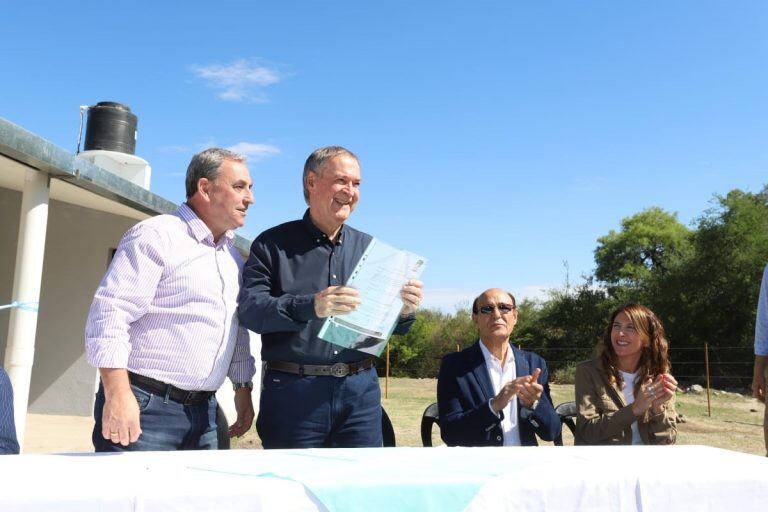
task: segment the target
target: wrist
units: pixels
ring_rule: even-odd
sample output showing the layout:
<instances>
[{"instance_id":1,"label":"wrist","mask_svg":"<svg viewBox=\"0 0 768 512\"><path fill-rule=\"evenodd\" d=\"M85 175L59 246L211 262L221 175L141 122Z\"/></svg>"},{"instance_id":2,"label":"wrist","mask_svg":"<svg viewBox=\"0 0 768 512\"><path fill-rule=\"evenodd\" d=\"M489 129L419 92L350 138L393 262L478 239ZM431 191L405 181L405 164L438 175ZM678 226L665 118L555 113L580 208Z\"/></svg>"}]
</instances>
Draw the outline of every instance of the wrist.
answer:
<instances>
[{"instance_id":1,"label":"wrist","mask_svg":"<svg viewBox=\"0 0 768 512\"><path fill-rule=\"evenodd\" d=\"M246 381L248 382L238 383L233 383L233 390L237 392L238 391L242 389L245 389L249 391L249 392L253 390L253 382L251 381Z\"/></svg>"}]
</instances>

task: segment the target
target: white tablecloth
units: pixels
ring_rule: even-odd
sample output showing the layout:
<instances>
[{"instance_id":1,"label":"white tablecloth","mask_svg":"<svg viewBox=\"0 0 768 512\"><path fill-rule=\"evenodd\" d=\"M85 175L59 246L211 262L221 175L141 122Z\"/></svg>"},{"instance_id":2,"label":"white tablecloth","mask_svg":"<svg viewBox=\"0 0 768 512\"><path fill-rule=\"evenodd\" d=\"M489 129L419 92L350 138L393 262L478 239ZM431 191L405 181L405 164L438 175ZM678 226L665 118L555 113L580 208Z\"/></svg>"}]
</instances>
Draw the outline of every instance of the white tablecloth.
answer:
<instances>
[{"instance_id":1,"label":"white tablecloth","mask_svg":"<svg viewBox=\"0 0 768 512\"><path fill-rule=\"evenodd\" d=\"M179 510L184 512L215 510L251 511L358 510L369 512L381 510L498 511L508 510L597 511L722 511L743 512L768 510L768 458L695 445L656 447L418 448L343 450L257 450L165 453L157 452L106 455L83 454L0 456L0 511L140 511Z\"/></svg>"}]
</instances>

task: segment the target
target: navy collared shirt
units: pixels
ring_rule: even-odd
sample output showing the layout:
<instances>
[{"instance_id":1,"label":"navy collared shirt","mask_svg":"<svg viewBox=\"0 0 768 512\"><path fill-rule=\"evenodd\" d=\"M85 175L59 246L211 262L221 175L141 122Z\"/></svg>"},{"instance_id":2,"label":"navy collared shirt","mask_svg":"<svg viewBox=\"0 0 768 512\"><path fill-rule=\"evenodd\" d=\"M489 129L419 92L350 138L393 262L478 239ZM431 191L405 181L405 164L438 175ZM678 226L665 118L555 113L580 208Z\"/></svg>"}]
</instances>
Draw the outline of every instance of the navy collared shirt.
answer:
<instances>
[{"instance_id":1,"label":"navy collared shirt","mask_svg":"<svg viewBox=\"0 0 768 512\"><path fill-rule=\"evenodd\" d=\"M316 337L325 319L316 317L314 309L314 295L330 286L344 285L372 239L369 235L343 224L335 242L331 242L325 234L313 224L308 209L302 219L282 224L265 231L254 240L243 273L243 283L238 302L240 323L249 329L262 335L262 361L285 361L306 364L332 364L338 362L355 362L367 358L369 354L331 344ZM398 321L394 334L403 334L409 330L415 317L409 316Z\"/></svg>"}]
</instances>

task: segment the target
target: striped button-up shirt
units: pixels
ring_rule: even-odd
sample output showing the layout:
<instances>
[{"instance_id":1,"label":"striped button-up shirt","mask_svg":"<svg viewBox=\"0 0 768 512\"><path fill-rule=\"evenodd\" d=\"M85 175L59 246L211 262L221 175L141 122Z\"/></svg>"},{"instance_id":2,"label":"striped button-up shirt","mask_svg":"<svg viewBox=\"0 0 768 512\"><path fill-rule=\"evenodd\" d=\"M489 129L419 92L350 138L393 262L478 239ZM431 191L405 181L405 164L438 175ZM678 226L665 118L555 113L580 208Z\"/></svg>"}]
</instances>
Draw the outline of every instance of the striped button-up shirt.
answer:
<instances>
[{"instance_id":1,"label":"striped button-up shirt","mask_svg":"<svg viewBox=\"0 0 768 512\"><path fill-rule=\"evenodd\" d=\"M5 454L19 454L19 448L15 427L13 403L13 393L10 380L4 369L0 368L0 455Z\"/></svg>"},{"instance_id":2,"label":"striped button-up shirt","mask_svg":"<svg viewBox=\"0 0 768 512\"><path fill-rule=\"evenodd\" d=\"M233 382L250 382L255 372L254 358L250 355L248 331L239 325L237 317L237 301L243 261L233 244L234 235L230 230L215 243L210 228L184 203L173 215L161 215L141 222L126 232L118 247L112 263L97 290L89 312L85 335L86 355L89 363L98 368L123 368L187 390L217 390L228 375Z\"/></svg>"},{"instance_id":3,"label":"striped button-up shirt","mask_svg":"<svg viewBox=\"0 0 768 512\"><path fill-rule=\"evenodd\" d=\"M763 275L759 296L757 310L754 347L756 355L764 356L768 356L768 266L766 266Z\"/></svg>"}]
</instances>

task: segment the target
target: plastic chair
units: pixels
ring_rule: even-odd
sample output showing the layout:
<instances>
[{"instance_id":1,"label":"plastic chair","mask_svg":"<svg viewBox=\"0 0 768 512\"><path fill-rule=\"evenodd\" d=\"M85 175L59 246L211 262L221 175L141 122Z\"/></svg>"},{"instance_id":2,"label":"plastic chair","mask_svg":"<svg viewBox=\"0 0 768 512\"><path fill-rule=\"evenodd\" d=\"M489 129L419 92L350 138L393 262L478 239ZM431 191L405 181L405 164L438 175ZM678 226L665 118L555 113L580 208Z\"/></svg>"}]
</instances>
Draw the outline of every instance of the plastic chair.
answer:
<instances>
[{"instance_id":1,"label":"plastic chair","mask_svg":"<svg viewBox=\"0 0 768 512\"><path fill-rule=\"evenodd\" d=\"M422 417L421 426L421 438L424 447L432 447L432 428L434 424L439 425L439 416L437 403L431 403L425 410Z\"/></svg>"},{"instance_id":2,"label":"plastic chair","mask_svg":"<svg viewBox=\"0 0 768 512\"><path fill-rule=\"evenodd\" d=\"M389 417L383 407L381 408L382 416L382 423L383 445L385 447L396 447L396 440L394 431L393 426Z\"/></svg>"},{"instance_id":3,"label":"plastic chair","mask_svg":"<svg viewBox=\"0 0 768 512\"><path fill-rule=\"evenodd\" d=\"M572 434L575 434L575 419L577 412L576 401L569 401L558 405L555 409L555 411L558 415L562 424L566 425L568 427ZM562 433L554 440L554 444L558 446L563 446Z\"/></svg>"}]
</instances>

